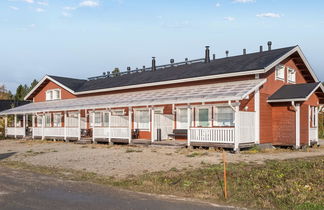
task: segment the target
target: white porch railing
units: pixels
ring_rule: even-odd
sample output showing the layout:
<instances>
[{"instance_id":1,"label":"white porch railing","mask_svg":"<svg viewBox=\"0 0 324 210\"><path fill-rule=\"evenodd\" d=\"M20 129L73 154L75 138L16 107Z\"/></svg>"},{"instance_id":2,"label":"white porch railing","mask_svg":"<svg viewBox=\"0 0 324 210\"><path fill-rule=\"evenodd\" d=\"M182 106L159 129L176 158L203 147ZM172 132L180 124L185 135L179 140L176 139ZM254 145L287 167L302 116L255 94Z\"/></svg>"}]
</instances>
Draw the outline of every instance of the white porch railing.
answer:
<instances>
[{"instance_id":1,"label":"white porch railing","mask_svg":"<svg viewBox=\"0 0 324 210\"><path fill-rule=\"evenodd\" d=\"M58 127L52 127L50 128L44 128L44 136L47 137L64 137L64 128Z\"/></svg>"},{"instance_id":2,"label":"white porch railing","mask_svg":"<svg viewBox=\"0 0 324 210\"><path fill-rule=\"evenodd\" d=\"M33 127L33 136L42 137L42 136L47 137L65 137L65 133L64 129L65 129L64 127L58 127L52 128L54 127L48 128L44 128L44 135L43 132L43 128L39 127L35 127L34 129ZM66 137L79 137L80 128L66 128L66 132Z\"/></svg>"},{"instance_id":3,"label":"white porch railing","mask_svg":"<svg viewBox=\"0 0 324 210\"><path fill-rule=\"evenodd\" d=\"M17 128L11 127L7 127L6 130L6 135L9 136L7 135L12 136L25 136L25 128L21 127L15 127Z\"/></svg>"},{"instance_id":4,"label":"white porch railing","mask_svg":"<svg viewBox=\"0 0 324 210\"><path fill-rule=\"evenodd\" d=\"M317 136L317 129L319 128L308 128L310 129L309 132L309 140L313 141L317 141L318 137Z\"/></svg>"},{"instance_id":5,"label":"white porch railing","mask_svg":"<svg viewBox=\"0 0 324 210\"><path fill-rule=\"evenodd\" d=\"M73 137L78 138L80 134L80 132L81 132L79 128L77 127L73 128L75 127L67 127L66 130L66 137Z\"/></svg>"},{"instance_id":6,"label":"white porch railing","mask_svg":"<svg viewBox=\"0 0 324 210\"><path fill-rule=\"evenodd\" d=\"M34 127L33 130L33 136L36 136L41 137L43 135L42 128L38 127Z\"/></svg>"},{"instance_id":7,"label":"white porch railing","mask_svg":"<svg viewBox=\"0 0 324 210\"><path fill-rule=\"evenodd\" d=\"M93 130L93 135L95 139L98 138L107 138L124 139L128 139L129 137L129 128L127 127L120 128L110 127L112 128L106 127L95 127ZM111 131L109 134L109 130Z\"/></svg>"},{"instance_id":8,"label":"white porch railing","mask_svg":"<svg viewBox=\"0 0 324 210\"><path fill-rule=\"evenodd\" d=\"M199 142L218 143L234 143L235 137L235 128L190 128L190 141L193 142Z\"/></svg>"}]
</instances>

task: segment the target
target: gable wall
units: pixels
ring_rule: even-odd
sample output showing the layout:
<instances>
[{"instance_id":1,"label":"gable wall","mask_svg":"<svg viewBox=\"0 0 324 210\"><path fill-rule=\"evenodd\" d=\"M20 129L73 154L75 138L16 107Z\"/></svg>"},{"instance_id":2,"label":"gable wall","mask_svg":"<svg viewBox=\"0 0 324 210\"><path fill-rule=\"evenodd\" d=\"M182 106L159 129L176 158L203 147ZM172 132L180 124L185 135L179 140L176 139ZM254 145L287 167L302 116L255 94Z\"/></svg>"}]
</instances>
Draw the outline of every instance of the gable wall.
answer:
<instances>
[{"instance_id":1,"label":"gable wall","mask_svg":"<svg viewBox=\"0 0 324 210\"><path fill-rule=\"evenodd\" d=\"M46 101L46 92L47 90L56 89L61 89L61 98L63 99L67 99L76 98L76 96L71 93L63 88L54 83L55 82L49 81L35 96L33 99L34 99L34 102L42 102Z\"/></svg>"},{"instance_id":2,"label":"gable wall","mask_svg":"<svg viewBox=\"0 0 324 210\"><path fill-rule=\"evenodd\" d=\"M275 78L275 67L265 74L260 76L262 78L267 78L267 82L260 88L260 143L270 143L295 144L295 112L291 110L290 104L286 103L280 105L276 103L269 104L267 101L268 97L274 93L280 88L284 85L291 84L287 82L287 67L290 67L296 70L296 83L305 83L307 82L302 75L300 71L292 59L287 59L280 63L286 66L285 73L285 81L277 80ZM308 128L307 123L303 122L308 119L308 109L305 105L301 105L301 144L308 140ZM304 103L308 104L314 104L318 102L317 96L313 94L307 102Z\"/></svg>"}]
</instances>

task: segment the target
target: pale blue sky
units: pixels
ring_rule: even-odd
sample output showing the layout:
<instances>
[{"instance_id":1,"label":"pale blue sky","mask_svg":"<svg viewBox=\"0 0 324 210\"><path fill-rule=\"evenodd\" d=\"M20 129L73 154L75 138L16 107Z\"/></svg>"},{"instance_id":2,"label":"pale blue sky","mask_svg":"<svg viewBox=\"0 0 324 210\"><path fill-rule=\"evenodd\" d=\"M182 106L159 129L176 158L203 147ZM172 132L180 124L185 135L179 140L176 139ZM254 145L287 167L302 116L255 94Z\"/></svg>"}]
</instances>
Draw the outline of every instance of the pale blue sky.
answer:
<instances>
[{"instance_id":1,"label":"pale blue sky","mask_svg":"<svg viewBox=\"0 0 324 210\"><path fill-rule=\"evenodd\" d=\"M259 45L266 47L266 42L271 40L274 48L296 45L300 45L310 63L321 80L324 80L324 1L318 0L301 1L291 0L196 0L150 0L34 0L0 0L0 48L0 73L0 84L4 83L11 91L15 90L18 84L30 83L34 78L41 79L45 74L81 78L99 75L104 71L110 71L115 67L125 70L128 65L134 68L144 65L149 66L153 55L157 57L157 64L163 64L168 63L171 57L180 62L186 57L192 59L204 57L204 45L211 45L211 53L216 53L217 57L224 57L226 49L230 51L230 55L241 54L243 48L247 48L248 52L258 51Z\"/></svg>"}]
</instances>

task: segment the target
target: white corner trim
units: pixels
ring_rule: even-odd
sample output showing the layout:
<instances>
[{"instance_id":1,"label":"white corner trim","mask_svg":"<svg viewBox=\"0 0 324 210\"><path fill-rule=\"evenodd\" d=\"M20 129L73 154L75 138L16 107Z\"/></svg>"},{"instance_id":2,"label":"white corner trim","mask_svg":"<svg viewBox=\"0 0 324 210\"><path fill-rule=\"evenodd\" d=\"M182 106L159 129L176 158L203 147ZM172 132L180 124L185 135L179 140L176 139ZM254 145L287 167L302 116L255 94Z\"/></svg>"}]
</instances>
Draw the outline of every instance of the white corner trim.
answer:
<instances>
[{"instance_id":1,"label":"white corner trim","mask_svg":"<svg viewBox=\"0 0 324 210\"><path fill-rule=\"evenodd\" d=\"M63 88L73 94L75 94L75 92L69 88L62 84L50 77L50 76L47 75L43 77L38 83L24 98L24 100L27 100L30 96L33 92L34 93L37 88L47 79L53 82L57 85Z\"/></svg>"}]
</instances>

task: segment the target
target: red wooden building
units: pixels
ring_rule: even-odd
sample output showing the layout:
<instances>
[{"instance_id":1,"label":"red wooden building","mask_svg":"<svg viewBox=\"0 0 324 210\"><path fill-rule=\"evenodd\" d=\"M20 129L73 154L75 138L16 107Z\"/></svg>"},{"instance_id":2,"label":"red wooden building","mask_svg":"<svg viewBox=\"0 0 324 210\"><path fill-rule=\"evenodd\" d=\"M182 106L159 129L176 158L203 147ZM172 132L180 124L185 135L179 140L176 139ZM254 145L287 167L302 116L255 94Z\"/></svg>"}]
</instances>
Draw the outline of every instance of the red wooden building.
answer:
<instances>
[{"instance_id":1,"label":"red wooden building","mask_svg":"<svg viewBox=\"0 0 324 210\"><path fill-rule=\"evenodd\" d=\"M133 70L129 69L124 72L112 74L108 72L98 77L90 78L86 80L52 76L47 75L38 84L25 98L33 103L1 112L0 115L6 117L6 135L18 138L29 136L33 138L50 138L70 140L78 140L89 137L94 142L101 141L130 143L137 141L155 142L160 135L163 141L171 138L185 142L191 146L208 146L232 148L236 150L256 144L265 144L293 146L297 148L304 145L310 145L318 143L318 108L320 103L324 102L323 87L298 45L279 49L271 49L271 42L268 42L268 50L247 54L245 49L242 55L217 58L213 55L211 59L208 46L203 59L191 60L187 59L183 62L157 66L154 57L151 67Z\"/></svg>"}]
</instances>

